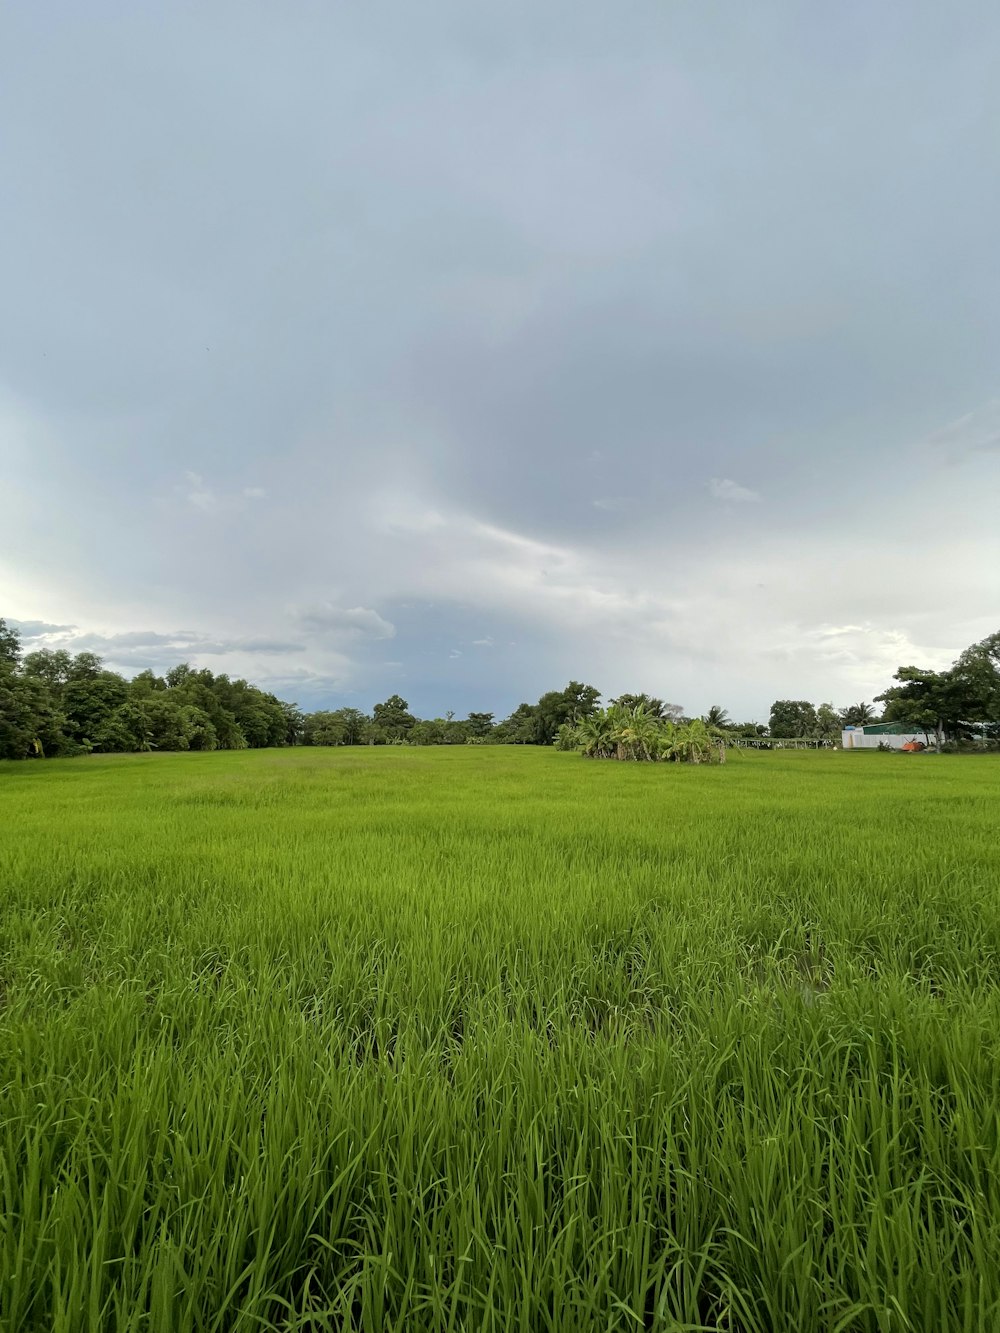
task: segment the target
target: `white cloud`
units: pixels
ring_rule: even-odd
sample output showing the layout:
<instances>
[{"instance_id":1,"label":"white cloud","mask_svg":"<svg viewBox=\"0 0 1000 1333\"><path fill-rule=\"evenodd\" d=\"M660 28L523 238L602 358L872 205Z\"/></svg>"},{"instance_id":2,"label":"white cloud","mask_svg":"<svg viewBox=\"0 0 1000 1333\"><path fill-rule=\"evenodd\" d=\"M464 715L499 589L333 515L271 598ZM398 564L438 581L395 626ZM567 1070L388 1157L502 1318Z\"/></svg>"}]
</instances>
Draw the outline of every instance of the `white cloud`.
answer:
<instances>
[{"instance_id":1,"label":"white cloud","mask_svg":"<svg viewBox=\"0 0 1000 1333\"><path fill-rule=\"evenodd\" d=\"M473 640L473 646L486 647L494 647L495 640L491 637L484 638Z\"/></svg>"},{"instance_id":2,"label":"white cloud","mask_svg":"<svg viewBox=\"0 0 1000 1333\"><path fill-rule=\"evenodd\" d=\"M709 492L714 499L726 503L752 503L759 502L761 497L757 492L738 483L731 479L712 478L708 484Z\"/></svg>"}]
</instances>

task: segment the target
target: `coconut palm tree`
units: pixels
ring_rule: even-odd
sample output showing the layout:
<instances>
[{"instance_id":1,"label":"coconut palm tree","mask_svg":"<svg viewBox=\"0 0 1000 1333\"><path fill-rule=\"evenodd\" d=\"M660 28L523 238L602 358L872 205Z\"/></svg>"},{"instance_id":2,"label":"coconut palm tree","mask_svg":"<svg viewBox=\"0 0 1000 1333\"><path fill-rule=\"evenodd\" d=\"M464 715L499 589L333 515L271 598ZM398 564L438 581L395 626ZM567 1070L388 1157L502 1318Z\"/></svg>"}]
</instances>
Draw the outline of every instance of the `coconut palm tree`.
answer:
<instances>
[{"instance_id":1,"label":"coconut palm tree","mask_svg":"<svg viewBox=\"0 0 1000 1333\"><path fill-rule=\"evenodd\" d=\"M625 709L633 710L638 707L643 707L647 713L658 720L663 718L666 710L672 707L662 700L643 693L633 694L627 693L609 701L611 705L617 705Z\"/></svg>"},{"instance_id":2,"label":"coconut palm tree","mask_svg":"<svg viewBox=\"0 0 1000 1333\"><path fill-rule=\"evenodd\" d=\"M875 720L876 710L872 705L864 702L849 706L841 711L841 720L845 726L863 726Z\"/></svg>"},{"instance_id":3,"label":"coconut palm tree","mask_svg":"<svg viewBox=\"0 0 1000 1333\"><path fill-rule=\"evenodd\" d=\"M727 710L720 706L713 704L701 720L710 728L718 730L723 730L731 725L731 720Z\"/></svg>"}]
</instances>

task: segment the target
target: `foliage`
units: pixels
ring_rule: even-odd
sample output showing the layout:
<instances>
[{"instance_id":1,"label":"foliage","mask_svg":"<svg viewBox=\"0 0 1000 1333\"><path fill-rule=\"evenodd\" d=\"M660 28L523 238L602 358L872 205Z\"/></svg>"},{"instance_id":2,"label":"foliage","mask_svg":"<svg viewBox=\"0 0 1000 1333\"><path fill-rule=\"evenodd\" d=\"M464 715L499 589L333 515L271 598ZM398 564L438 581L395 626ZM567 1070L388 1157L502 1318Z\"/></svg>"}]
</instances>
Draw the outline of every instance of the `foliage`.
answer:
<instances>
[{"instance_id":1,"label":"foliage","mask_svg":"<svg viewBox=\"0 0 1000 1333\"><path fill-rule=\"evenodd\" d=\"M600 693L595 687L571 681L562 691L552 691L542 695L535 707L535 743L543 745L551 744L563 723L577 724L597 710Z\"/></svg>"},{"instance_id":2,"label":"foliage","mask_svg":"<svg viewBox=\"0 0 1000 1333\"><path fill-rule=\"evenodd\" d=\"M812 703L802 700L777 700L771 707L769 722L769 730L772 737L792 739L810 737L816 735L817 721L816 709Z\"/></svg>"},{"instance_id":3,"label":"foliage","mask_svg":"<svg viewBox=\"0 0 1000 1333\"><path fill-rule=\"evenodd\" d=\"M862 726L874 722L876 717L876 711L873 706L865 702L860 702L849 706L841 711L840 718L843 727L856 726Z\"/></svg>"},{"instance_id":4,"label":"foliage","mask_svg":"<svg viewBox=\"0 0 1000 1333\"><path fill-rule=\"evenodd\" d=\"M372 717L375 733L375 738L378 743L388 743L406 740L417 720L408 710L408 702L398 694L393 694L385 701L374 706Z\"/></svg>"},{"instance_id":5,"label":"foliage","mask_svg":"<svg viewBox=\"0 0 1000 1333\"><path fill-rule=\"evenodd\" d=\"M516 744L535 744L537 735L536 710L533 705L521 703L509 717L496 726L496 737L501 743Z\"/></svg>"},{"instance_id":6,"label":"foliage","mask_svg":"<svg viewBox=\"0 0 1000 1333\"><path fill-rule=\"evenodd\" d=\"M511 715L495 727L495 738L503 743L549 745L554 742L562 727L566 725L574 726L597 711L600 693L595 687L571 680L564 690L545 692L535 705L521 703Z\"/></svg>"},{"instance_id":7,"label":"foliage","mask_svg":"<svg viewBox=\"0 0 1000 1333\"><path fill-rule=\"evenodd\" d=\"M634 709L641 706L646 713L659 720L679 720L683 711L682 706L669 703L645 693L627 693L609 701L611 705L617 705L626 709Z\"/></svg>"},{"instance_id":8,"label":"foliage","mask_svg":"<svg viewBox=\"0 0 1000 1333\"><path fill-rule=\"evenodd\" d=\"M5 944L0 1149L0 1284L3 1328L51 1333L473 1331L725 1330L729 1333L985 1333L1000 1326L1000 1000L1000 843L995 836L996 763L987 757L910 768L812 753L750 754L719 783L710 771L584 764L550 749L302 749L94 758L86 765L8 766L0 783L0 928Z\"/></svg>"},{"instance_id":9,"label":"foliage","mask_svg":"<svg viewBox=\"0 0 1000 1333\"><path fill-rule=\"evenodd\" d=\"M494 714L490 712L471 712L465 724L468 737L482 739L490 736L494 728Z\"/></svg>"},{"instance_id":10,"label":"foliage","mask_svg":"<svg viewBox=\"0 0 1000 1333\"><path fill-rule=\"evenodd\" d=\"M697 724L683 716L681 707L645 693L624 693L601 710L599 690L573 679L563 689L545 692L535 704L524 702L499 723L491 712L472 712L465 718L418 719L398 693L375 705L370 715L354 707L308 713L253 685L183 663L158 676L148 669L127 680L90 653L42 650L22 656L18 632L0 618L0 759L164 750L198 750L309 746L506 744L548 746L627 758L704 760L704 730L717 741L756 741L769 730L756 722L733 723L726 709L714 704ZM974 737L977 744L1000 735L1000 631L967 648L947 672L902 666L894 677L898 683L880 695L886 721L899 721L936 738L939 748L947 738L957 743ZM770 709L770 737L809 740L822 747L837 743L843 727L871 722L876 710L864 701L838 711L829 703L813 704L805 700L777 700Z\"/></svg>"},{"instance_id":11,"label":"foliage","mask_svg":"<svg viewBox=\"0 0 1000 1333\"><path fill-rule=\"evenodd\" d=\"M575 727L567 723L558 736L558 749L577 749L586 757L638 761L725 762L725 744L719 734L699 719L683 724L657 717L642 705L631 707L613 704L606 709L596 711Z\"/></svg>"},{"instance_id":12,"label":"foliage","mask_svg":"<svg viewBox=\"0 0 1000 1333\"><path fill-rule=\"evenodd\" d=\"M965 649L950 668L944 671L930 670L911 665L899 667L893 678L900 683L875 697L885 703L884 720L901 722L934 736L937 748L941 749L947 739L958 740L970 734L968 724L1000 725L1000 631Z\"/></svg>"},{"instance_id":13,"label":"foliage","mask_svg":"<svg viewBox=\"0 0 1000 1333\"><path fill-rule=\"evenodd\" d=\"M726 728L727 735L732 738L746 738L762 737L766 735L767 729L766 724L752 722L730 723Z\"/></svg>"},{"instance_id":14,"label":"foliage","mask_svg":"<svg viewBox=\"0 0 1000 1333\"><path fill-rule=\"evenodd\" d=\"M816 721L814 733L817 739L828 741L838 741L844 728L840 713L829 703L821 703L816 710Z\"/></svg>"},{"instance_id":15,"label":"foliage","mask_svg":"<svg viewBox=\"0 0 1000 1333\"><path fill-rule=\"evenodd\" d=\"M106 668L95 654L40 650L20 659L18 635L0 619L0 758L53 757L95 752L237 749L297 744L304 730L304 717L294 704L288 704L246 682L182 664L160 677L146 670L129 681Z\"/></svg>"},{"instance_id":16,"label":"foliage","mask_svg":"<svg viewBox=\"0 0 1000 1333\"><path fill-rule=\"evenodd\" d=\"M727 710L719 705L712 705L702 720L709 728L720 732L729 728L732 724Z\"/></svg>"}]
</instances>

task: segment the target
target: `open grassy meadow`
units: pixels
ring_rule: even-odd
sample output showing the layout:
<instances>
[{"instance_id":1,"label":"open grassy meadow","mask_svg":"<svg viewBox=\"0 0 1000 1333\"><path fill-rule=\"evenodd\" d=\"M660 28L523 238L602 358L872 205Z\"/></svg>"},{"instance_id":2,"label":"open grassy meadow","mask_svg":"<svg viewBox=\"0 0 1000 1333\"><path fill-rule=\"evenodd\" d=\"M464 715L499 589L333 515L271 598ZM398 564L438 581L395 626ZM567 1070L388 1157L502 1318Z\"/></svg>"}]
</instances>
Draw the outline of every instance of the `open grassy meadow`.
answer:
<instances>
[{"instance_id":1,"label":"open grassy meadow","mask_svg":"<svg viewBox=\"0 0 1000 1333\"><path fill-rule=\"evenodd\" d=\"M995 759L834 753L735 754L723 768L593 762L541 749L310 750L116 757L0 765L0 1328L50 1333L217 1330L500 1331L725 1330L729 1333L994 1333L1000 1326L1000 764Z\"/></svg>"}]
</instances>

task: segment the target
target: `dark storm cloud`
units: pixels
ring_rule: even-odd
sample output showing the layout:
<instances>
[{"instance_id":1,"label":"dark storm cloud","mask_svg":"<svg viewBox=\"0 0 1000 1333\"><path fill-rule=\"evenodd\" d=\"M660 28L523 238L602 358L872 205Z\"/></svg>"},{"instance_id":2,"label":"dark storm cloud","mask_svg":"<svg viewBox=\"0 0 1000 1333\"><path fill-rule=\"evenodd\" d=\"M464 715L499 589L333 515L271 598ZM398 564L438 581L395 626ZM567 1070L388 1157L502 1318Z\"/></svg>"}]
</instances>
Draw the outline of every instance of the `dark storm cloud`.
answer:
<instances>
[{"instance_id":1,"label":"dark storm cloud","mask_svg":"<svg viewBox=\"0 0 1000 1333\"><path fill-rule=\"evenodd\" d=\"M286 657L285 682L321 696L409 681L415 707L440 712L461 695L478 707L589 673L609 692L632 687L759 712L776 695L870 693L904 657L942 659L994 625L1000 555L993 526L968 522L969 500L997 487L1000 191L995 165L997 9L982 3L877 7L538 4L329 6L33 4L8 5L0 54L0 111L4 124L0 441L6 531L0 546L0 589L9 612L67 622L122 666L183 655L263 680Z\"/></svg>"}]
</instances>

